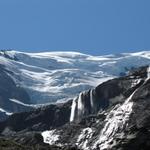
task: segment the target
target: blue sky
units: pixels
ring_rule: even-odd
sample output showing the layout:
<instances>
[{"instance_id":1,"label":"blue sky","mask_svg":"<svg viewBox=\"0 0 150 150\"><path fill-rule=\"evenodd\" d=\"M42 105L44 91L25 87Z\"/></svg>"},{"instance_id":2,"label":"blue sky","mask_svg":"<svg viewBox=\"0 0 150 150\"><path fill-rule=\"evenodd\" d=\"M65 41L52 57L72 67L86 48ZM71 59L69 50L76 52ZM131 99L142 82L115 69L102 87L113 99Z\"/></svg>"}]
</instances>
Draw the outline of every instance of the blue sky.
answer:
<instances>
[{"instance_id":1,"label":"blue sky","mask_svg":"<svg viewBox=\"0 0 150 150\"><path fill-rule=\"evenodd\" d=\"M79 51L84 53L88 53L96 55L99 54L104 54L126 52L132 52L142 50L150 50L150 0L89 0L0 0L0 49L12 49L28 51L52 51L56 50L61 51Z\"/></svg>"}]
</instances>

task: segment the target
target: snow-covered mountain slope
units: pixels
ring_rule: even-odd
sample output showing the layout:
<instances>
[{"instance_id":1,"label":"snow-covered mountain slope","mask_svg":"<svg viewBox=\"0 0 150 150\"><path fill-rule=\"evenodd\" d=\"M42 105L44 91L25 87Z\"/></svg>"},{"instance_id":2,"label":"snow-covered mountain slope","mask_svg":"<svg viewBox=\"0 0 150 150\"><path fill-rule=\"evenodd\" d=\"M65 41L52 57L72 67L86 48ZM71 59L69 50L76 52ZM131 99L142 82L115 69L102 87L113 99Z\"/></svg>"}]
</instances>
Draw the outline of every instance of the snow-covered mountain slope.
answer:
<instances>
[{"instance_id":1,"label":"snow-covered mountain slope","mask_svg":"<svg viewBox=\"0 0 150 150\"><path fill-rule=\"evenodd\" d=\"M103 82L113 78L117 76L122 76L131 68L142 66L146 65L150 63L150 51L141 52L135 53L131 53L115 55L97 56L93 56L75 52L51 52L33 53L29 53L13 51L0 51L0 61L1 69L5 67L5 72L13 81L16 85L16 87L22 88L29 95L29 99L27 100L18 99L11 95L9 98L11 103L15 103L18 105L27 106L31 104L31 106L39 104L42 104L59 102L73 98L81 92L94 87Z\"/></svg>"},{"instance_id":2,"label":"snow-covered mountain slope","mask_svg":"<svg viewBox=\"0 0 150 150\"><path fill-rule=\"evenodd\" d=\"M0 50L0 65L1 77L1 82L3 82L0 86L5 91L5 85L10 90L7 90L7 95L5 92L5 96L8 95L5 101L6 106L2 101L0 105L1 110L5 110L10 113L20 111L26 110L26 107L31 107L43 104L55 103L65 101L69 99L73 99L75 97L81 92L89 89L94 87L103 82L118 76L121 76L126 74L130 68L134 68L145 65L150 64L150 52L148 51L135 53L131 53L115 55L97 56L93 56L75 52L51 52L33 53L29 53L14 51L8 51ZM13 93L9 86L10 82L12 82L12 89L16 89ZM5 80L5 83L3 81L5 77L10 78ZM1 90L1 95L4 94ZM21 92L23 94L16 94ZM11 104L9 107L9 102Z\"/></svg>"},{"instance_id":3,"label":"snow-covered mountain slope","mask_svg":"<svg viewBox=\"0 0 150 150\"><path fill-rule=\"evenodd\" d=\"M24 53L13 51L9 51L7 52L1 52L0 60L0 64L4 65L6 69L14 74L10 74L11 78L14 80L17 85L23 87L28 93L30 95L31 103L36 104L41 104L46 103L55 102L59 100L65 100L68 98L70 99L80 92L87 89L113 77L104 72L100 71L98 62L90 59L91 56L73 52L56 52L34 53Z\"/></svg>"}]
</instances>

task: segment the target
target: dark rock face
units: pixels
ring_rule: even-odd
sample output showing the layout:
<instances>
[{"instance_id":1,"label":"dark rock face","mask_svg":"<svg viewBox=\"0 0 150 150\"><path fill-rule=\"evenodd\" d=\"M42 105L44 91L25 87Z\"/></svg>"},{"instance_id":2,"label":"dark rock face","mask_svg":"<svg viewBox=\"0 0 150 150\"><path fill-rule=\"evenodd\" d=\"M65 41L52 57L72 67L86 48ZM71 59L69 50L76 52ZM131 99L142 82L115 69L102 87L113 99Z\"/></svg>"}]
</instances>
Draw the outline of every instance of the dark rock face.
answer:
<instances>
[{"instance_id":1,"label":"dark rock face","mask_svg":"<svg viewBox=\"0 0 150 150\"><path fill-rule=\"evenodd\" d=\"M60 149L72 149L95 150L129 150L133 149L140 150L150 150L150 143L149 145L150 136L150 67L146 66L133 71L128 76L115 79L103 83L94 89L81 93L77 98L72 101L62 104L52 105L34 110L29 112L15 114L9 117L7 120L0 123L0 131L3 136L8 139L24 145L28 145L37 144L42 145L41 138L41 131L48 130L48 131L42 132L43 137L45 142L50 144L52 146L60 147ZM71 122L68 121L72 118Z\"/></svg>"},{"instance_id":2,"label":"dark rock face","mask_svg":"<svg viewBox=\"0 0 150 150\"><path fill-rule=\"evenodd\" d=\"M52 105L41 108L39 108L29 112L16 113L9 117L6 121L0 122L0 129L1 135L3 139L8 144L4 147L0 143L0 149L2 148L5 150L5 148L8 150L17 150L15 149L22 150L27 150L25 149L31 150L35 149L35 150L39 149L40 150L72 150L78 150L76 149L68 147L62 148L58 146L50 146L47 144L43 143L43 138L41 135L41 131L47 130L59 127L63 125L68 122L69 122L70 112L71 101L68 102L64 104Z\"/></svg>"},{"instance_id":3,"label":"dark rock face","mask_svg":"<svg viewBox=\"0 0 150 150\"><path fill-rule=\"evenodd\" d=\"M5 121L0 123L0 129L1 133L6 134L5 129L9 128L10 131L12 131L12 133L22 131L22 130L29 131L39 131L48 130L48 129L61 126L68 122L69 122L70 112L71 101L68 102L64 104L52 105L37 109L34 110L29 112L18 113L14 114L11 116Z\"/></svg>"},{"instance_id":4,"label":"dark rock face","mask_svg":"<svg viewBox=\"0 0 150 150\"><path fill-rule=\"evenodd\" d=\"M8 117L9 116L5 114L7 113L1 112L0 113L0 121L3 121L7 119Z\"/></svg>"}]
</instances>

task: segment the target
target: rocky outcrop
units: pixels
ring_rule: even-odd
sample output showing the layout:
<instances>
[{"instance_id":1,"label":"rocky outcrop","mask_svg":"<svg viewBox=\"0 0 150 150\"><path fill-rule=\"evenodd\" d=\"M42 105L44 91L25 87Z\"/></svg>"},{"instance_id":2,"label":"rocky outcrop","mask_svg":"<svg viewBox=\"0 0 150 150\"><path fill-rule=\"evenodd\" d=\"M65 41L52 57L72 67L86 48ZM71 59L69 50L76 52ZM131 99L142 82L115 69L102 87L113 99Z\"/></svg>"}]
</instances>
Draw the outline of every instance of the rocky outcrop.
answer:
<instances>
[{"instance_id":1,"label":"rocky outcrop","mask_svg":"<svg viewBox=\"0 0 150 150\"><path fill-rule=\"evenodd\" d=\"M68 101L68 102L64 104L52 105L47 106L36 109L33 110L28 112L16 113L10 116L7 120L0 123L0 130L1 134L5 135L9 135L9 133L13 135L14 134L17 132L24 131L24 132L31 131L41 131L46 130L64 125L65 123L69 122L70 112L71 101Z\"/></svg>"}]
</instances>

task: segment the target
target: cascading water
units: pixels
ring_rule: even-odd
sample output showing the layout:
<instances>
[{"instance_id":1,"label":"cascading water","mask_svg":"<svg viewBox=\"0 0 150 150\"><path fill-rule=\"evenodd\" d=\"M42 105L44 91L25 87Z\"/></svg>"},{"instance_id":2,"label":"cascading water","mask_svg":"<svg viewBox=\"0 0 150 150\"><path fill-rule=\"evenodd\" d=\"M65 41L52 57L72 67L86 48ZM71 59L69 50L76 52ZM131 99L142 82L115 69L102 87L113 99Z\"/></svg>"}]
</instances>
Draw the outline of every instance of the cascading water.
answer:
<instances>
[{"instance_id":1,"label":"cascading water","mask_svg":"<svg viewBox=\"0 0 150 150\"><path fill-rule=\"evenodd\" d=\"M90 99L91 111L94 109L94 105L93 96L93 90L91 88L90 93Z\"/></svg>"},{"instance_id":2,"label":"cascading water","mask_svg":"<svg viewBox=\"0 0 150 150\"><path fill-rule=\"evenodd\" d=\"M150 66L148 66L147 71L147 80L149 80L150 78Z\"/></svg>"},{"instance_id":3,"label":"cascading water","mask_svg":"<svg viewBox=\"0 0 150 150\"><path fill-rule=\"evenodd\" d=\"M75 112L77 105L76 98L74 98L72 102L71 110L70 121L70 122L74 121L75 117Z\"/></svg>"},{"instance_id":4,"label":"cascading water","mask_svg":"<svg viewBox=\"0 0 150 150\"><path fill-rule=\"evenodd\" d=\"M80 114L83 110L84 107L82 101L82 93L80 93L78 99L78 105L77 106L79 114L77 115L81 115Z\"/></svg>"},{"instance_id":5,"label":"cascading water","mask_svg":"<svg viewBox=\"0 0 150 150\"><path fill-rule=\"evenodd\" d=\"M72 122L76 120L76 119L79 120L81 116L82 117L84 113L84 106L82 101L82 97L83 93L80 93L77 99L76 97L72 102L71 111L70 118L70 122Z\"/></svg>"},{"instance_id":6,"label":"cascading water","mask_svg":"<svg viewBox=\"0 0 150 150\"><path fill-rule=\"evenodd\" d=\"M76 120L80 120L85 114L83 113L85 113L85 109L86 109L90 109L90 112L93 113L95 112L94 103L93 91L92 89L88 92L86 93L89 94L88 99L85 100L88 101L89 101L90 105L90 107L88 108L88 106L86 106L83 102L83 98L85 94L85 92L80 93L77 99L76 97L72 102L71 111L70 118L70 122L72 122Z\"/></svg>"}]
</instances>

